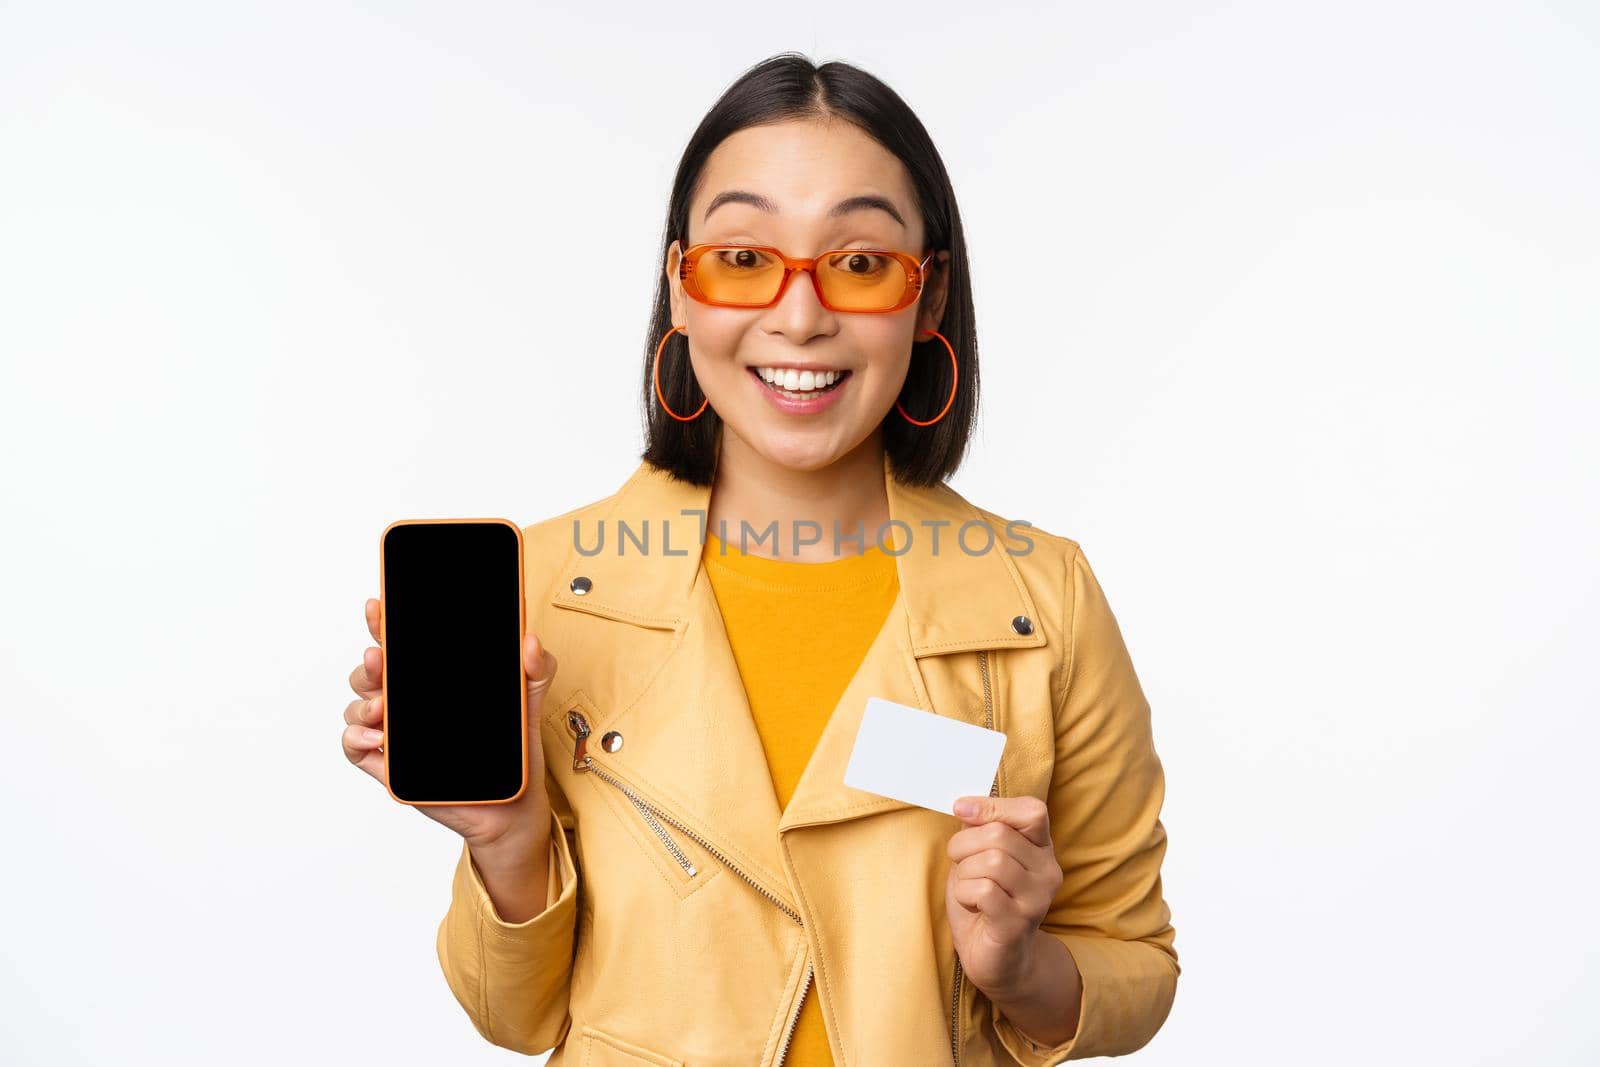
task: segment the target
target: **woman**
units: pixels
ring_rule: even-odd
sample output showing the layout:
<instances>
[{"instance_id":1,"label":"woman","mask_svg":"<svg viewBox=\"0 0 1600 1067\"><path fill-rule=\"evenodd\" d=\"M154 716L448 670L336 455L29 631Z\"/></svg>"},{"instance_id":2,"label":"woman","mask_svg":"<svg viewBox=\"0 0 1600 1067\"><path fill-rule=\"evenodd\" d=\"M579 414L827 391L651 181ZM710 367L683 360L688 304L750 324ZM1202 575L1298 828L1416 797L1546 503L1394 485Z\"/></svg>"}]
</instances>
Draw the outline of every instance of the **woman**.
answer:
<instances>
[{"instance_id":1,"label":"woman","mask_svg":"<svg viewBox=\"0 0 1600 1067\"><path fill-rule=\"evenodd\" d=\"M1101 588L1076 543L974 507L944 483L960 462L977 409L976 337L963 237L949 178L923 126L893 91L857 68L782 54L751 69L717 102L690 140L674 183L644 381L648 444L638 469L609 497L526 528L530 745L538 784L513 804L418 808L464 837L437 951L449 986L485 1039L562 1065L1045 1064L1141 1048L1167 1018L1179 971L1161 880L1163 774L1150 737L1150 711ZM870 696L1005 732L1005 751L991 792L947 815L843 785L843 774ZM354 674L343 747L351 761L382 780L380 650L370 647ZM379 602L367 601L367 623L377 639Z\"/></svg>"}]
</instances>

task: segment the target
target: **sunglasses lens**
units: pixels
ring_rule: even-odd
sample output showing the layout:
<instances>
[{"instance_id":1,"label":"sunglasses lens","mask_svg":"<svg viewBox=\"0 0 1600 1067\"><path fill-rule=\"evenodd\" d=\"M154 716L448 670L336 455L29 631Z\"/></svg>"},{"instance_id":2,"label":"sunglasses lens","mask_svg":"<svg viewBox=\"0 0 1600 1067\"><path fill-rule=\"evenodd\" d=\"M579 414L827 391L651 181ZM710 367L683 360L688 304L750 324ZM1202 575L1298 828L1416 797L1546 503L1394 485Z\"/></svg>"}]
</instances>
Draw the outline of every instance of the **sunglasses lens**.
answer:
<instances>
[{"instance_id":1,"label":"sunglasses lens","mask_svg":"<svg viewBox=\"0 0 1600 1067\"><path fill-rule=\"evenodd\" d=\"M767 252L748 247L721 247L709 249L700 256L694 267L694 278L703 296L710 302L733 306L747 305L760 306L769 303L776 294L784 276L784 268L781 261Z\"/></svg>"},{"instance_id":2,"label":"sunglasses lens","mask_svg":"<svg viewBox=\"0 0 1600 1067\"><path fill-rule=\"evenodd\" d=\"M826 255L816 268L818 281L829 303L844 310L863 311L881 310L893 307L906 295L909 279L904 267L896 258L865 251L845 251Z\"/></svg>"},{"instance_id":3,"label":"sunglasses lens","mask_svg":"<svg viewBox=\"0 0 1600 1067\"><path fill-rule=\"evenodd\" d=\"M908 293L909 275L901 261L876 252L847 250L826 255L815 266L818 284L830 305L843 311L883 311L898 305ZM784 263L771 253L745 246L723 246L706 249L693 266L693 276L702 298L713 305L762 307L775 298L784 278Z\"/></svg>"}]
</instances>

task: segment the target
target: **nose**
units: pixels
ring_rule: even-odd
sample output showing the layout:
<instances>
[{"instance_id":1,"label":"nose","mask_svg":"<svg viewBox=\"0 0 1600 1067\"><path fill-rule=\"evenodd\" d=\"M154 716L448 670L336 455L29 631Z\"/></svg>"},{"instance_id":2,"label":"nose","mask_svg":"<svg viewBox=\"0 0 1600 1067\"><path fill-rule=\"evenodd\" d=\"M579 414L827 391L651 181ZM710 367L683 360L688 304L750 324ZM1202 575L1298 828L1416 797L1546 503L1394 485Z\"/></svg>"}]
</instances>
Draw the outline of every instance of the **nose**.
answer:
<instances>
[{"instance_id":1,"label":"nose","mask_svg":"<svg viewBox=\"0 0 1600 1067\"><path fill-rule=\"evenodd\" d=\"M821 305L810 272L800 271L790 275L787 286L777 304L767 310L765 325L769 332L784 336L793 344L802 345L812 337L833 332L835 314Z\"/></svg>"}]
</instances>

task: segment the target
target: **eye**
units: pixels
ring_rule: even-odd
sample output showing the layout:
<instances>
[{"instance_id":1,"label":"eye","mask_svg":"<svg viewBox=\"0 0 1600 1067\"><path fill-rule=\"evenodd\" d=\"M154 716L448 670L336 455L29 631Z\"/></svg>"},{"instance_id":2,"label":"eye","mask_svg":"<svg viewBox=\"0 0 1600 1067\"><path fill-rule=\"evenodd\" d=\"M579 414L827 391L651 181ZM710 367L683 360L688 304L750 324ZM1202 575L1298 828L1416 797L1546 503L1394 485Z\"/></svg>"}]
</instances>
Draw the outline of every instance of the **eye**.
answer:
<instances>
[{"instance_id":1,"label":"eye","mask_svg":"<svg viewBox=\"0 0 1600 1067\"><path fill-rule=\"evenodd\" d=\"M829 267L842 272L860 277L870 277L885 270L889 261L888 257L863 250L842 252L829 260Z\"/></svg>"},{"instance_id":2,"label":"eye","mask_svg":"<svg viewBox=\"0 0 1600 1067\"><path fill-rule=\"evenodd\" d=\"M768 254L752 248L742 248L731 246L714 250L711 254L719 268L734 271L763 269L771 264L772 260Z\"/></svg>"}]
</instances>

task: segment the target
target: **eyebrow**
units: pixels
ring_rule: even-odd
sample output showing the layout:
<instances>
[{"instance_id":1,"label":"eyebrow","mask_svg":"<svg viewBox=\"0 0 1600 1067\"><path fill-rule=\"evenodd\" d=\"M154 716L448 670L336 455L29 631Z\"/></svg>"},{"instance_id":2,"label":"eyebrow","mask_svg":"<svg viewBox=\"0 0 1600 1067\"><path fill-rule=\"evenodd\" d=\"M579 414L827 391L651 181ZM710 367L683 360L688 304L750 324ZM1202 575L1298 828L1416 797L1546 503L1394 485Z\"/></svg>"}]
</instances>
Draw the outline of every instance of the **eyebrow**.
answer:
<instances>
[{"instance_id":1,"label":"eyebrow","mask_svg":"<svg viewBox=\"0 0 1600 1067\"><path fill-rule=\"evenodd\" d=\"M858 195L841 200L828 213L828 218L838 218L857 210L878 209L887 213L904 228L905 221L892 202L884 197L876 195ZM780 214L777 206L769 199L759 194L742 190L728 190L718 194L710 203L703 217L703 222L718 207L726 203L745 203L769 214Z\"/></svg>"}]
</instances>

